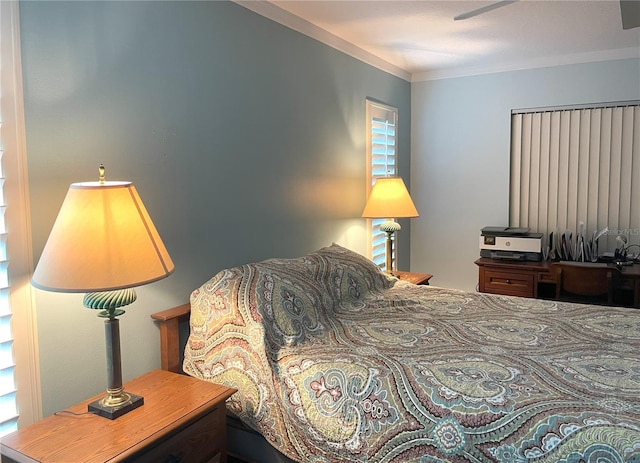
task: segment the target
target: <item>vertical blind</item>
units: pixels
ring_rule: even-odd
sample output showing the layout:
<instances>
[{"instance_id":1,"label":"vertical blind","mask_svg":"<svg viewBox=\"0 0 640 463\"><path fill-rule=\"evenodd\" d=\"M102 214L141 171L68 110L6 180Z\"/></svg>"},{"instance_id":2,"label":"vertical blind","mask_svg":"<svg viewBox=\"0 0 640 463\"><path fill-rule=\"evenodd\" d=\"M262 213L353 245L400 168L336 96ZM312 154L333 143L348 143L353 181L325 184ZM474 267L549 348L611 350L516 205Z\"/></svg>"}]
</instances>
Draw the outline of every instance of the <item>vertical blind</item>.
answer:
<instances>
[{"instance_id":1,"label":"vertical blind","mask_svg":"<svg viewBox=\"0 0 640 463\"><path fill-rule=\"evenodd\" d=\"M368 162L368 170L367 197L377 178L396 175L397 169L397 109L389 106L367 100ZM385 253L386 233L380 230L380 224L386 219L373 219L369 221L368 233L370 241L369 249L371 258L381 269L386 270L386 258ZM395 256L392 256L392 262L395 262Z\"/></svg>"},{"instance_id":2,"label":"vertical blind","mask_svg":"<svg viewBox=\"0 0 640 463\"><path fill-rule=\"evenodd\" d=\"M616 235L626 236L629 241L637 243L640 237L640 105L634 102L588 107L516 111L512 113L511 175L510 184L510 226L530 227L532 231L542 232L547 240L550 233L563 233L568 230L575 235L582 232L591 237L594 231L608 229L599 242L600 250L614 250Z\"/></svg>"}]
</instances>

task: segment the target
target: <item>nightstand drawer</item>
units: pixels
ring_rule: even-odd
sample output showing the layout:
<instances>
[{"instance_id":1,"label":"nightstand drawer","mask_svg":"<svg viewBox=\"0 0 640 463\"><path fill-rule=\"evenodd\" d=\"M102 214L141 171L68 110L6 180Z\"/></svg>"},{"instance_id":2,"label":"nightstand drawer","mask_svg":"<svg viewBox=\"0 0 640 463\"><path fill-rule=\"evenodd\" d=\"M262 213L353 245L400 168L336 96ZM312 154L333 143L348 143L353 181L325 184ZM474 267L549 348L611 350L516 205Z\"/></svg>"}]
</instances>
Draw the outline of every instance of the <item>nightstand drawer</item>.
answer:
<instances>
[{"instance_id":1,"label":"nightstand drawer","mask_svg":"<svg viewBox=\"0 0 640 463\"><path fill-rule=\"evenodd\" d=\"M170 463L188 462L201 463L220 462L222 449L225 449L225 406L222 404L211 412L144 453L145 454L130 461L138 462L161 463L159 462Z\"/></svg>"},{"instance_id":2,"label":"nightstand drawer","mask_svg":"<svg viewBox=\"0 0 640 463\"><path fill-rule=\"evenodd\" d=\"M528 297L534 297L534 275L530 274L523 274L508 272L503 272L491 270L484 271L484 292L491 293L517 296Z\"/></svg>"}]
</instances>

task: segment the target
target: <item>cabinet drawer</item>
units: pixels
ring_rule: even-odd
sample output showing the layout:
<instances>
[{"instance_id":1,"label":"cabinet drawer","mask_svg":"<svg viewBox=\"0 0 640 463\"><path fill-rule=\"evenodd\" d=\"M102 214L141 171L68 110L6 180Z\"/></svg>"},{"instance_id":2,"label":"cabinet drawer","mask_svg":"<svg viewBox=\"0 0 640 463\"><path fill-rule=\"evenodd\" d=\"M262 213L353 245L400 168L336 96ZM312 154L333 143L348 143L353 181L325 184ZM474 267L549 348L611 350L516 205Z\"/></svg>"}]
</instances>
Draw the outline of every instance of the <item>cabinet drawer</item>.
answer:
<instances>
[{"instance_id":1,"label":"cabinet drawer","mask_svg":"<svg viewBox=\"0 0 640 463\"><path fill-rule=\"evenodd\" d=\"M194 423L171 436L157 445L152 447L143 454L134 459L135 462L172 463L185 462L204 463L222 462L222 453L226 446L225 408L223 403L214 410Z\"/></svg>"},{"instance_id":2,"label":"cabinet drawer","mask_svg":"<svg viewBox=\"0 0 640 463\"><path fill-rule=\"evenodd\" d=\"M489 293L528 297L534 297L534 274L524 274L491 270L485 270L484 275L484 291Z\"/></svg>"},{"instance_id":3,"label":"cabinet drawer","mask_svg":"<svg viewBox=\"0 0 640 463\"><path fill-rule=\"evenodd\" d=\"M538 274L538 282L542 283L546 283L555 284L556 282L555 276L550 272L541 272L539 273Z\"/></svg>"}]
</instances>

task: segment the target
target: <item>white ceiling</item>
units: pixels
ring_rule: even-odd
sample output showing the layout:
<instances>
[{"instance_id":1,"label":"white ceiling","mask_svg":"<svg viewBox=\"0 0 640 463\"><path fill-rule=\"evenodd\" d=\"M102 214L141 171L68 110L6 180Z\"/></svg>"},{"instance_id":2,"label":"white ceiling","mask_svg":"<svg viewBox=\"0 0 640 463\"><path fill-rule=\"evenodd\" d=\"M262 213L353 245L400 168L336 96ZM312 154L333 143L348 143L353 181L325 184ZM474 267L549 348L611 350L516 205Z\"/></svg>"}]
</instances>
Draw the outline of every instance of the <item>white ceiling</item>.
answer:
<instances>
[{"instance_id":1,"label":"white ceiling","mask_svg":"<svg viewBox=\"0 0 640 463\"><path fill-rule=\"evenodd\" d=\"M236 0L239 4L405 79L415 81L563 64L633 57L640 57L640 27L623 31L619 0L522 0L465 20L453 21L454 16L495 2L491 0L484 1L432 0L290 0L250 1Z\"/></svg>"}]
</instances>

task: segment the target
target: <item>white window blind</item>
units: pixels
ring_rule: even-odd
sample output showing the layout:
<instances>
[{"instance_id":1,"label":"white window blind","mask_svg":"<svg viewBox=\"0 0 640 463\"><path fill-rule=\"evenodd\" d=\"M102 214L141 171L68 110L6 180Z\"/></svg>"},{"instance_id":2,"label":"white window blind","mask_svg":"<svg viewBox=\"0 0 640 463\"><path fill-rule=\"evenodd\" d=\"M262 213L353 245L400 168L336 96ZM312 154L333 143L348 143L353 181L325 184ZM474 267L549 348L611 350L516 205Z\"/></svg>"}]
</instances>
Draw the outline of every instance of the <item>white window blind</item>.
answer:
<instances>
[{"instance_id":1,"label":"white window blind","mask_svg":"<svg viewBox=\"0 0 640 463\"><path fill-rule=\"evenodd\" d=\"M3 125L2 102L4 95L4 89L0 88L0 437L17 430L18 416L16 402L16 389L14 377L15 366L13 354L13 339L11 327L11 320L12 316L10 303L7 250L7 232L5 222L5 216L6 206L4 196L4 181L3 156L4 152L3 137ZM0 73L4 64L0 58Z\"/></svg>"},{"instance_id":2,"label":"white window blind","mask_svg":"<svg viewBox=\"0 0 640 463\"><path fill-rule=\"evenodd\" d=\"M15 364L13 358L13 340L11 328L11 315L8 273L8 265L6 245L7 236L5 222L5 214L6 206L3 193L4 183L4 172L2 168L2 115L0 112L0 436L7 434L16 430L18 416L16 404L16 390L14 378ZM0 90L0 101L3 96Z\"/></svg>"},{"instance_id":3,"label":"white window blind","mask_svg":"<svg viewBox=\"0 0 640 463\"><path fill-rule=\"evenodd\" d=\"M367 182L366 195L368 196L372 186L377 178L397 175L397 139L398 109L390 106L369 100L366 101L367 131ZM386 270L385 244L386 234L380 230L380 225L385 219L371 219L367 221L368 225L367 231L369 256L381 269ZM395 256L392 256L392 262L395 262Z\"/></svg>"},{"instance_id":4,"label":"white window blind","mask_svg":"<svg viewBox=\"0 0 640 463\"><path fill-rule=\"evenodd\" d=\"M615 249L616 235L625 235L630 242L638 243L640 235L640 107L637 102L626 103L565 109L533 110L529 112L513 112L512 117L512 138L510 216L510 226L528 227L544 234L547 241L551 232L560 234L568 230L575 236L582 231L587 239L593 236L593 232L609 228L608 232L599 241L599 251Z\"/></svg>"},{"instance_id":5,"label":"white window blind","mask_svg":"<svg viewBox=\"0 0 640 463\"><path fill-rule=\"evenodd\" d=\"M7 232L5 224L5 216L6 206L3 193L4 183L4 170L2 166L3 151L0 150L0 436L7 434L16 430L18 417L16 402L16 389L14 377L15 366L13 354L13 339L11 327L12 314L10 304L7 250ZM0 120L0 147L2 144L2 125ZM3 97L0 92L0 99Z\"/></svg>"}]
</instances>

